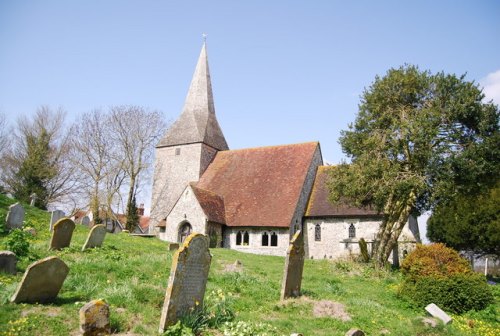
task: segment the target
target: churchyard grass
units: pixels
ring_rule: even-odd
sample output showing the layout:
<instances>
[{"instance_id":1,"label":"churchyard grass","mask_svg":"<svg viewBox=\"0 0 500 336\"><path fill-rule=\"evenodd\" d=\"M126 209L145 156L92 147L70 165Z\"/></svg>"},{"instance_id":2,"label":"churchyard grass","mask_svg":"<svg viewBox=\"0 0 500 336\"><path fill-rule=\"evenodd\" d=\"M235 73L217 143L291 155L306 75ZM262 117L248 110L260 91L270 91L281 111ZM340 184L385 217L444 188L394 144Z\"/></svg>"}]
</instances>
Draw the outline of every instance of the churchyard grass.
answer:
<instances>
[{"instance_id":1,"label":"churchyard grass","mask_svg":"<svg viewBox=\"0 0 500 336\"><path fill-rule=\"evenodd\" d=\"M427 327L420 321L426 314L398 297L397 292L401 280L399 272L354 263L349 261L333 262L329 260L305 260L302 287L303 296L283 302L279 301L284 263L284 257L260 256L223 249L211 249L212 259L205 297L206 304L215 307L218 303L222 310L229 308L236 315L231 323L222 318L213 323L219 330L205 328L204 335L222 335L221 329L236 335L262 334L265 329L268 335L290 335L293 331L307 335L344 335L349 328L358 327L370 335L464 335L496 335L500 332L499 290L494 286L496 303L481 312L471 312L459 317L452 314L454 321L448 326ZM126 234L107 234L102 248L80 251L90 229L77 225L69 248L58 251L48 251L50 214L22 204L26 210L25 223L36 230L36 236L30 239L30 254L19 261L17 275L0 274L0 335L64 335L77 334L79 325L78 312L83 305L93 299L103 299L110 304L111 328L116 333L143 335L156 335L170 270L173 252L169 252L166 243L153 238L132 237ZM69 266L70 271L56 300L49 304L11 304L9 300L27 267L35 260L56 255ZM341 312L317 307L320 301L340 302L351 319L343 321ZM0 195L0 216L5 215L9 205L16 202ZM237 260L243 265L236 271L227 268ZM4 249L7 236L4 232L0 237L0 249ZM314 310L327 316L319 317L314 315Z\"/></svg>"}]
</instances>

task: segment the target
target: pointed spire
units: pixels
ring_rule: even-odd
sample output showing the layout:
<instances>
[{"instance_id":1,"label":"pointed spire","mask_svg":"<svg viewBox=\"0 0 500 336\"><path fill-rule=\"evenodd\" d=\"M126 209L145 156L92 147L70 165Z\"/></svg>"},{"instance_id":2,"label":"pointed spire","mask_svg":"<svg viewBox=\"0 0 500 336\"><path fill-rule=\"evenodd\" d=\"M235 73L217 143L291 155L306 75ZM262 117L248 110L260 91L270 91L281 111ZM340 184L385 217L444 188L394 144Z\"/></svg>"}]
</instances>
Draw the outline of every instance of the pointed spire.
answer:
<instances>
[{"instance_id":1,"label":"pointed spire","mask_svg":"<svg viewBox=\"0 0 500 336\"><path fill-rule=\"evenodd\" d=\"M201 51L185 102L183 110L180 116L168 130L162 140L158 143L157 147L173 146L177 145L193 143L204 143L218 150L228 150L227 144L216 118L206 48L206 42L204 42Z\"/></svg>"}]
</instances>

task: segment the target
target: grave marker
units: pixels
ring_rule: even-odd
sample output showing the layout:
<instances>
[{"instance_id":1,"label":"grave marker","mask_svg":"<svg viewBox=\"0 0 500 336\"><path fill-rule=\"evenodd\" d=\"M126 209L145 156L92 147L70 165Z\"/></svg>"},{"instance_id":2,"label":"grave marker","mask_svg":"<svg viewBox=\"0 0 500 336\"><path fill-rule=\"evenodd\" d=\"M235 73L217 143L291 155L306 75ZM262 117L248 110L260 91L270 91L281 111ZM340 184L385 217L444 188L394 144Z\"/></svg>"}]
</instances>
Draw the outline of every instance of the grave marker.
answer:
<instances>
[{"instance_id":1,"label":"grave marker","mask_svg":"<svg viewBox=\"0 0 500 336\"><path fill-rule=\"evenodd\" d=\"M6 229L9 230L20 228L23 226L25 211L21 204L19 203L15 203L9 207L9 210L7 214L6 221Z\"/></svg>"},{"instance_id":2,"label":"grave marker","mask_svg":"<svg viewBox=\"0 0 500 336\"><path fill-rule=\"evenodd\" d=\"M19 285L15 293L11 298L11 302L18 303L22 302L27 303L44 302L53 301L57 296L69 271L68 267L60 258L54 256L42 259L32 264L27 268Z\"/></svg>"},{"instance_id":3,"label":"grave marker","mask_svg":"<svg viewBox=\"0 0 500 336\"><path fill-rule=\"evenodd\" d=\"M17 261L15 253L14 253L10 251L0 251L0 272L2 272L10 274L16 274L16 267Z\"/></svg>"},{"instance_id":4,"label":"grave marker","mask_svg":"<svg viewBox=\"0 0 500 336\"><path fill-rule=\"evenodd\" d=\"M66 247L69 247L71 240L74 228L75 228L75 223L71 219L67 218L63 218L58 221L54 226L51 240L49 250L59 250Z\"/></svg>"},{"instance_id":5,"label":"grave marker","mask_svg":"<svg viewBox=\"0 0 500 336\"><path fill-rule=\"evenodd\" d=\"M452 318L448 315L435 304L431 303L425 307L425 310L431 315L441 320L445 325L451 322Z\"/></svg>"},{"instance_id":6,"label":"grave marker","mask_svg":"<svg viewBox=\"0 0 500 336\"><path fill-rule=\"evenodd\" d=\"M59 210L55 210L51 212L51 217L50 222L49 231L52 231L53 229L54 224L62 218L66 217L65 216L65 214L63 211Z\"/></svg>"},{"instance_id":7,"label":"grave marker","mask_svg":"<svg viewBox=\"0 0 500 336\"><path fill-rule=\"evenodd\" d=\"M98 224L100 225L95 225L90 231L87 238L85 243L82 248L82 251L89 248L101 247L105 237L106 233L106 229L104 225L102 224Z\"/></svg>"},{"instance_id":8,"label":"grave marker","mask_svg":"<svg viewBox=\"0 0 500 336\"><path fill-rule=\"evenodd\" d=\"M192 311L198 307L202 307L211 260L211 256L209 250L209 242L207 237L199 233L192 233L186 239L180 248L174 253L171 271L165 297L164 305L162 310L159 330L161 334L166 330L168 326L175 324L180 317Z\"/></svg>"},{"instance_id":9,"label":"grave marker","mask_svg":"<svg viewBox=\"0 0 500 336\"><path fill-rule=\"evenodd\" d=\"M109 305L102 300L92 300L86 304L79 310L80 326L80 331L83 336L106 335L111 334L110 320L109 313Z\"/></svg>"},{"instance_id":10,"label":"grave marker","mask_svg":"<svg viewBox=\"0 0 500 336\"><path fill-rule=\"evenodd\" d=\"M87 226L91 225L90 224L90 220L89 216L84 216L81 221L81 224Z\"/></svg>"},{"instance_id":11,"label":"grave marker","mask_svg":"<svg viewBox=\"0 0 500 336\"><path fill-rule=\"evenodd\" d=\"M291 297L298 297L300 294L301 285L304 262L304 245L302 231L297 231L293 237L288 248L287 253L282 283L281 300Z\"/></svg>"}]
</instances>

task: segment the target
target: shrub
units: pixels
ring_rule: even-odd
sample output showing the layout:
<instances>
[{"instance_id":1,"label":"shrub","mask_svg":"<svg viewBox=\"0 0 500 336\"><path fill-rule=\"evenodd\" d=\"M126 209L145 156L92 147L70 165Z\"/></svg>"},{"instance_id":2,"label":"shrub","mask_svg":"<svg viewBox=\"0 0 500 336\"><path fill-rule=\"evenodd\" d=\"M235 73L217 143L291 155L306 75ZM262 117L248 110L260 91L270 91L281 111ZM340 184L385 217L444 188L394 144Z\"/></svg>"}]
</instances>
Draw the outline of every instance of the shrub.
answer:
<instances>
[{"instance_id":1,"label":"shrub","mask_svg":"<svg viewBox=\"0 0 500 336\"><path fill-rule=\"evenodd\" d=\"M447 277L454 274L460 274L471 273L473 272L467 260L463 258L454 250L447 247L443 244L437 243L439 244L423 245L418 245L416 249L405 258L401 266L402 274L407 278L414 280L414 281L422 277Z\"/></svg>"},{"instance_id":2,"label":"shrub","mask_svg":"<svg viewBox=\"0 0 500 336\"><path fill-rule=\"evenodd\" d=\"M16 254L17 257L20 258L28 256L30 253L30 246L29 239L30 235L29 233L19 229L13 229L8 235L5 242L5 247L9 250Z\"/></svg>"},{"instance_id":3,"label":"shrub","mask_svg":"<svg viewBox=\"0 0 500 336\"><path fill-rule=\"evenodd\" d=\"M434 303L446 310L459 314L471 310L482 310L489 304L493 302L493 295L483 276L473 272L467 261L461 257L457 252L441 244L433 244L427 246L419 245L404 261L401 268L404 278L399 294L408 298L416 305L422 307Z\"/></svg>"},{"instance_id":4,"label":"shrub","mask_svg":"<svg viewBox=\"0 0 500 336\"><path fill-rule=\"evenodd\" d=\"M415 282L405 281L401 288L401 293L405 296L411 299L413 303L420 307L433 303L446 310L459 314L472 310L482 310L495 300L483 276L478 273L469 273L467 274L454 274L448 277L422 277Z\"/></svg>"}]
</instances>

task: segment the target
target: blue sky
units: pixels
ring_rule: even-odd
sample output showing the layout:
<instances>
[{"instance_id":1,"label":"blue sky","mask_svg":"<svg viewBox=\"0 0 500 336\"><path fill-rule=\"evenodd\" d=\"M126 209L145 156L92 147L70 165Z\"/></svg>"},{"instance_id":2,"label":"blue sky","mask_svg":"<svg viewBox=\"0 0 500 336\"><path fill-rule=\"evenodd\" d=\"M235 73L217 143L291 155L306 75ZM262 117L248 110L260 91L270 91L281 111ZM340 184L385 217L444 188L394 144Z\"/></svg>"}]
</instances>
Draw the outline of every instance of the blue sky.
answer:
<instances>
[{"instance_id":1,"label":"blue sky","mask_svg":"<svg viewBox=\"0 0 500 336\"><path fill-rule=\"evenodd\" d=\"M320 140L324 160L336 164L344 157L337 141L341 130L354 120L360 95L377 74L382 75L390 68L409 63L418 65L422 69L467 75L467 79L482 83L489 97L500 103L500 1L174 1L126 1L0 0L0 110L12 123L18 115L30 115L42 104L66 109L70 118L94 108L123 104L135 104L163 111L169 120L175 119L181 111L202 43L201 33L206 33L217 117L231 149Z\"/></svg>"}]
</instances>

